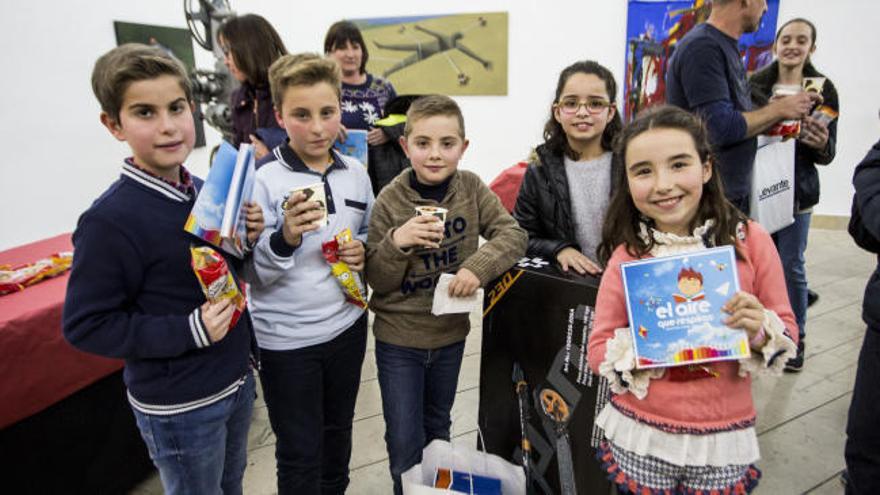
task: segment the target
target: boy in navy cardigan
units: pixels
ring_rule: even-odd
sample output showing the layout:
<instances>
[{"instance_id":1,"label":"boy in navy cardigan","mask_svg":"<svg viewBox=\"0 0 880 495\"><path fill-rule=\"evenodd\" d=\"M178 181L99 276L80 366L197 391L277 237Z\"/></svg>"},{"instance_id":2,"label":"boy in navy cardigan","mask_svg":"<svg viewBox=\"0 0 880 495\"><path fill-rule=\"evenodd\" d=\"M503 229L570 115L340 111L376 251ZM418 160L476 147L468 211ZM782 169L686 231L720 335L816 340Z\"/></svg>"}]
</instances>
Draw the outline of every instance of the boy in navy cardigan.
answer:
<instances>
[{"instance_id":1,"label":"boy in navy cardigan","mask_svg":"<svg viewBox=\"0 0 880 495\"><path fill-rule=\"evenodd\" d=\"M89 353L125 359L124 377L130 403L152 459L159 470L166 493L239 493L246 462L247 435L255 391L250 356L254 336L250 315L245 313L230 330L233 307L229 302L207 304L190 264L190 246L205 244L182 229L203 181L191 176L182 165L194 143L191 88L184 67L160 49L130 43L114 49L99 58L92 73L92 87L102 108L101 121L114 137L129 144L133 156L124 161L120 177L81 216L73 236L75 254L64 310L64 335L71 344ZM262 229L262 211L251 204L247 210L249 239L254 241ZM230 271L236 278L239 261L226 257Z\"/></svg>"}]
</instances>

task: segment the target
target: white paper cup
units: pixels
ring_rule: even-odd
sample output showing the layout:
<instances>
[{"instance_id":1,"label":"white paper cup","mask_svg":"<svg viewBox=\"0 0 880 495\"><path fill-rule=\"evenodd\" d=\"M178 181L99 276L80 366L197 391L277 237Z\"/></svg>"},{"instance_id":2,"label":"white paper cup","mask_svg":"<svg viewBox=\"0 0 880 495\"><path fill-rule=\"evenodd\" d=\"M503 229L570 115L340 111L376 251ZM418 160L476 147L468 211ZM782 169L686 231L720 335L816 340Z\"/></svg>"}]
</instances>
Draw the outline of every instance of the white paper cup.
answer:
<instances>
[{"instance_id":1,"label":"white paper cup","mask_svg":"<svg viewBox=\"0 0 880 495\"><path fill-rule=\"evenodd\" d=\"M299 192L305 193L306 197L305 201L311 201L319 203L319 209L322 213L322 217L319 219L313 222L316 226L322 227L329 224L329 219L326 204L326 196L323 182L319 182L310 185L292 189L289 194L289 198ZM286 199L282 206L283 209L290 209Z\"/></svg>"},{"instance_id":2,"label":"white paper cup","mask_svg":"<svg viewBox=\"0 0 880 495\"><path fill-rule=\"evenodd\" d=\"M445 208L433 206L418 206L414 208L419 216L433 216L437 218L445 224L446 216L448 210Z\"/></svg>"}]
</instances>

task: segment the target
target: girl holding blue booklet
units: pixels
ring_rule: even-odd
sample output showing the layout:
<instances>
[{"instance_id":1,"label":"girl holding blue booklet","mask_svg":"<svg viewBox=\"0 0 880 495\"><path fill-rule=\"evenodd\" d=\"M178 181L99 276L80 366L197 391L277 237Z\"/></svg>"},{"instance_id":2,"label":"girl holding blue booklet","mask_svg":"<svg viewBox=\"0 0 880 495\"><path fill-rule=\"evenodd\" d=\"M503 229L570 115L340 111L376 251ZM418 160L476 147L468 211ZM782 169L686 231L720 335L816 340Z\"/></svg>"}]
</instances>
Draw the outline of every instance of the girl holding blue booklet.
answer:
<instances>
[{"instance_id":1,"label":"girl holding blue booklet","mask_svg":"<svg viewBox=\"0 0 880 495\"><path fill-rule=\"evenodd\" d=\"M751 375L764 372L780 374L786 359L796 354L797 328L787 297L781 263L768 233L725 200L720 176L715 170L705 127L698 118L676 107L659 107L645 112L623 129L613 152L623 171L615 176L616 185L603 228L603 241L598 250L600 261L607 263L597 298L595 324L589 338L589 363L592 369L609 380L613 395L595 421L606 433L596 457L622 493L746 493L755 488L761 472L754 466L760 455L754 426L756 413L751 394ZM637 361L633 341L644 337L630 329L621 263L688 253L696 260L709 247L732 246L735 251L735 269L740 288L720 305L725 314L721 324L745 331L751 351L744 358L668 367L653 367ZM650 297L661 318L672 315L690 317L688 312L710 304L707 274L681 266L673 275L678 290Z\"/></svg>"}]
</instances>

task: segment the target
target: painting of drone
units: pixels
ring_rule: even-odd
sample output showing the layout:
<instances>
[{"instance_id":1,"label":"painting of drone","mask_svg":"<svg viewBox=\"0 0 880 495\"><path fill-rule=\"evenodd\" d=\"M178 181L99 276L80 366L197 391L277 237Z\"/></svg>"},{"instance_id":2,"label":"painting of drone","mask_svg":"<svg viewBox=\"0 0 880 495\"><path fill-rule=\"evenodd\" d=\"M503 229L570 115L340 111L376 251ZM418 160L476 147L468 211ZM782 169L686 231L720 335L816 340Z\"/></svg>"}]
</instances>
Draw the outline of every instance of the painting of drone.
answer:
<instances>
[{"instance_id":1,"label":"painting of drone","mask_svg":"<svg viewBox=\"0 0 880 495\"><path fill-rule=\"evenodd\" d=\"M389 79L399 94L500 95L507 95L508 43L508 14L503 12L386 18L353 19L361 30L369 52L368 72Z\"/></svg>"},{"instance_id":2,"label":"painting of drone","mask_svg":"<svg viewBox=\"0 0 880 495\"><path fill-rule=\"evenodd\" d=\"M188 71L192 73L195 66L195 58L190 33L187 29L116 21L114 23L117 45L128 43L140 43L158 47L165 51L182 62ZM200 106L197 105L194 115L196 135L195 147L202 147L206 144L203 121L200 112Z\"/></svg>"},{"instance_id":3,"label":"painting of drone","mask_svg":"<svg viewBox=\"0 0 880 495\"><path fill-rule=\"evenodd\" d=\"M668 61L675 49L677 43L687 32L708 19L710 8L708 0L629 0L627 19L626 68L624 84L624 114L626 121L630 121L640 110L665 101L665 75ZM739 47L747 72L752 73L772 61L772 49L778 17L779 0L768 0L768 10L761 20L761 24L756 32L744 35L740 40Z\"/></svg>"}]
</instances>

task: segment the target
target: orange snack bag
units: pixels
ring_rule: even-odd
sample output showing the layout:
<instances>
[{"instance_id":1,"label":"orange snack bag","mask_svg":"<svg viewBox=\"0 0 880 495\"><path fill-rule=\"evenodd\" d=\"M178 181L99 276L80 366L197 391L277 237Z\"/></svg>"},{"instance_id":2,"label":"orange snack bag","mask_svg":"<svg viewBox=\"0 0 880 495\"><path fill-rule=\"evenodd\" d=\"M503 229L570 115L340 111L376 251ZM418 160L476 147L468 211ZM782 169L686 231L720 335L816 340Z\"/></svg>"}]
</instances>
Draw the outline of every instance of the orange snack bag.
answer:
<instances>
[{"instance_id":1,"label":"orange snack bag","mask_svg":"<svg viewBox=\"0 0 880 495\"><path fill-rule=\"evenodd\" d=\"M244 293L239 288L229 271L227 264L224 258L212 248L207 246L191 247L192 260L191 264L205 296L208 301L214 303L230 298L235 308L229 328L233 328L239 319L246 306L246 299Z\"/></svg>"}]
</instances>

